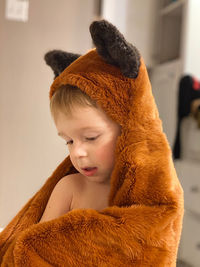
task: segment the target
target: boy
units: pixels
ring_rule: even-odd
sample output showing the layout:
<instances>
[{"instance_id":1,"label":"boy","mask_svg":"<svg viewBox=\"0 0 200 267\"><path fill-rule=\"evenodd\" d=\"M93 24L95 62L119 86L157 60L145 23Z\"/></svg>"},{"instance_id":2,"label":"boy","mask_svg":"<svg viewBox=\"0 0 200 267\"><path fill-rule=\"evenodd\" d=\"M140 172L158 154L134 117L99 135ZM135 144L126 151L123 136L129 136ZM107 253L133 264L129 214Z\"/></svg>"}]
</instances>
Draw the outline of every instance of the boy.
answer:
<instances>
[{"instance_id":1,"label":"boy","mask_svg":"<svg viewBox=\"0 0 200 267\"><path fill-rule=\"evenodd\" d=\"M55 187L50 197L40 222L42 222L53 219L62 215L73 209L84 208L102 209L108 206L108 196L110 189L110 178L114 165L114 151L117 138L120 134L120 126L106 115L106 113L91 99L78 88L73 86L68 85L60 87L53 96L50 103L51 113L53 118L59 135L65 140L69 150L71 162L79 173L66 176L59 181ZM90 168L90 170L85 169Z\"/></svg>"},{"instance_id":2,"label":"boy","mask_svg":"<svg viewBox=\"0 0 200 267\"><path fill-rule=\"evenodd\" d=\"M51 109L58 133L67 143L70 154L59 165L41 188L29 201L15 217L0 235L0 261L2 267L9 266L86 266L91 267L98 266L171 267L176 266L176 259L182 226L183 212L183 191L176 174L172 159L172 154L166 136L163 132L162 125L152 92L145 64L138 51L133 45L129 44L113 25L104 20L93 22L89 28L96 48L91 50L83 56L56 50L48 52L45 57L47 64L51 66L55 75L55 79L50 89ZM84 98L78 96L81 90L84 94ZM86 96L88 106L83 104ZM92 171L81 169L91 167ZM94 104L90 106L90 101L89 96ZM74 94L69 94L72 89ZM83 127L89 127L83 131Z\"/></svg>"}]
</instances>

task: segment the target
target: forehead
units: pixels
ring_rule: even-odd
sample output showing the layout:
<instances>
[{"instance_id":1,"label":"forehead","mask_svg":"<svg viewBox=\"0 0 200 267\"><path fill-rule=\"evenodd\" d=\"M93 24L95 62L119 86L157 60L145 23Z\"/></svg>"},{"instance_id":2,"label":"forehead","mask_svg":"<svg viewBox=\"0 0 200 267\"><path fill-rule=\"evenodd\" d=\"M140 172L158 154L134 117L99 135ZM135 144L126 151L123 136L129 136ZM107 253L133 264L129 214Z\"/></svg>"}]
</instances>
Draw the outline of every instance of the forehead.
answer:
<instances>
[{"instance_id":1,"label":"forehead","mask_svg":"<svg viewBox=\"0 0 200 267\"><path fill-rule=\"evenodd\" d=\"M90 107L86 107L74 106L69 115L61 111L58 111L57 114L57 120L65 120L71 122L83 122L84 126L86 124L85 128L86 127L89 127L89 125L93 125L97 123L96 122L102 121L106 122L110 121L110 119L103 110L99 108Z\"/></svg>"},{"instance_id":2,"label":"forehead","mask_svg":"<svg viewBox=\"0 0 200 267\"><path fill-rule=\"evenodd\" d=\"M107 128L109 128L111 124L112 124L110 120L104 112L98 109L89 107L83 108L79 107L79 108L73 110L72 114L70 115L69 116L61 112L60 111L57 115L56 124L58 131L58 135L62 135L67 132L75 131L94 130L99 130Z\"/></svg>"},{"instance_id":3,"label":"forehead","mask_svg":"<svg viewBox=\"0 0 200 267\"><path fill-rule=\"evenodd\" d=\"M88 130L100 130L103 128L99 127L82 127L80 128L77 129L81 131ZM62 132L58 132L59 137L60 136L64 136L66 134Z\"/></svg>"}]
</instances>

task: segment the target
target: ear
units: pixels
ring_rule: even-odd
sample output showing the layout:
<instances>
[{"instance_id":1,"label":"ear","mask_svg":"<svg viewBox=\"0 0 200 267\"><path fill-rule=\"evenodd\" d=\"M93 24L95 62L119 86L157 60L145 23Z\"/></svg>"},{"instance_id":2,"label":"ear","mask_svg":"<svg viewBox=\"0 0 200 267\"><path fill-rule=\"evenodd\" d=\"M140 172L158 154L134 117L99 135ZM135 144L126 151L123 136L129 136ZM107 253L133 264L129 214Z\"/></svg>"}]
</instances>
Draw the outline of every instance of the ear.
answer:
<instances>
[{"instance_id":1,"label":"ear","mask_svg":"<svg viewBox=\"0 0 200 267\"><path fill-rule=\"evenodd\" d=\"M54 79L67 67L74 61L82 55L77 54L69 53L59 50L52 50L45 54L44 58L46 62L46 64L50 66L54 72L55 76Z\"/></svg>"},{"instance_id":2,"label":"ear","mask_svg":"<svg viewBox=\"0 0 200 267\"><path fill-rule=\"evenodd\" d=\"M131 78L136 78L138 74L140 63L140 55L138 50L131 44L127 42L123 36L114 25L105 20L98 21L94 21L90 26L90 30L91 36L96 47L98 54L103 57L106 62L119 67L124 76Z\"/></svg>"}]
</instances>

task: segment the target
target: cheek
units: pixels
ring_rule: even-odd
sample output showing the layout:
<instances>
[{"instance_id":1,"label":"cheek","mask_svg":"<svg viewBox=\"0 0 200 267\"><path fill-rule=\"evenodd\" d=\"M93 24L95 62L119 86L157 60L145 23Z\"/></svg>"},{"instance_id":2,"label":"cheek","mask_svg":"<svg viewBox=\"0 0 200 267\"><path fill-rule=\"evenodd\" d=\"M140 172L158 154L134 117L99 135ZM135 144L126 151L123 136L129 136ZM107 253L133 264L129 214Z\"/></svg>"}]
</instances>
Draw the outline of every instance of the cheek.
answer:
<instances>
[{"instance_id":1,"label":"cheek","mask_svg":"<svg viewBox=\"0 0 200 267\"><path fill-rule=\"evenodd\" d=\"M100 147L96 149L96 156L100 162L105 162L106 160L107 164L109 162L113 162L114 156L115 143L114 142L110 142L105 144L104 144L100 146Z\"/></svg>"},{"instance_id":2,"label":"cheek","mask_svg":"<svg viewBox=\"0 0 200 267\"><path fill-rule=\"evenodd\" d=\"M77 169L78 167L76 163L76 161L70 153L69 155L70 159L74 167Z\"/></svg>"}]
</instances>

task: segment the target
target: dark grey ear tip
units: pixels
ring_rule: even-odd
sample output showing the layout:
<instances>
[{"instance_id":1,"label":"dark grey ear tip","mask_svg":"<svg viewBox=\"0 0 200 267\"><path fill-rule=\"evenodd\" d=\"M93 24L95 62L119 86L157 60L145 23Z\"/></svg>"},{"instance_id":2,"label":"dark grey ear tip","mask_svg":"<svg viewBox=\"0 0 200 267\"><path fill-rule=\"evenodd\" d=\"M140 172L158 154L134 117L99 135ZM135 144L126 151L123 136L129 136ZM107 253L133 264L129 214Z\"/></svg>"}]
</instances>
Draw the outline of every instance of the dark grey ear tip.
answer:
<instances>
[{"instance_id":1,"label":"dark grey ear tip","mask_svg":"<svg viewBox=\"0 0 200 267\"><path fill-rule=\"evenodd\" d=\"M98 54L103 57L106 62L112 65L119 67L124 76L131 78L136 78L138 74L140 63L140 54L137 48L131 44L126 41L124 37L117 28L111 23L105 20L100 20L98 21L93 21L89 28L93 42L97 49Z\"/></svg>"},{"instance_id":2,"label":"dark grey ear tip","mask_svg":"<svg viewBox=\"0 0 200 267\"><path fill-rule=\"evenodd\" d=\"M46 64L51 66L52 65L52 61L55 59L56 53L59 51L57 50L52 50L48 52L44 55L44 59L46 63Z\"/></svg>"},{"instance_id":3,"label":"dark grey ear tip","mask_svg":"<svg viewBox=\"0 0 200 267\"><path fill-rule=\"evenodd\" d=\"M54 50L50 50L52 51L47 51L49 52L45 53L44 57L46 61L50 55L51 56L54 52Z\"/></svg>"},{"instance_id":4,"label":"dark grey ear tip","mask_svg":"<svg viewBox=\"0 0 200 267\"><path fill-rule=\"evenodd\" d=\"M50 66L54 72L56 78L66 67L67 67L74 61L82 55L71 53L65 52L61 50L52 50L48 52L44 55L44 59L46 63L46 64Z\"/></svg>"},{"instance_id":5,"label":"dark grey ear tip","mask_svg":"<svg viewBox=\"0 0 200 267\"><path fill-rule=\"evenodd\" d=\"M91 32L92 31L96 31L94 30L99 29L101 28L104 29L112 27L113 28L117 29L115 26L106 20L102 19L103 20L97 20L92 22L89 28Z\"/></svg>"},{"instance_id":6,"label":"dark grey ear tip","mask_svg":"<svg viewBox=\"0 0 200 267\"><path fill-rule=\"evenodd\" d=\"M120 36L120 33L116 27L112 24L105 20L101 20L97 21L93 21L89 27L90 33L94 42L96 38L100 39L99 38L103 40L103 39L107 39L112 33L116 33L117 32Z\"/></svg>"},{"instance_id":7,"label":"dark grey ear tip","mask_svg":"<svg viewBox=\"0 0 200 267\"><path fill-rule=\"evenodd\" d=\"M92 32L96 30L97 28L97 27L107 24L107 21L103 20L98 20L100 21L93 21L90 26L89 28L90 32Z\"/></svg>"},{"instance_id":8,"label":"dark grey ear tip","mask_svg":"<svg viewBox=\"0 0 200 267\"><path fill-rule=\"evenodd\" d=\"M51 60L52 56L52 51L47 52L44 56L44 59L47 64L49 64L47 63Z\"/></svg>"}]
</instances>

